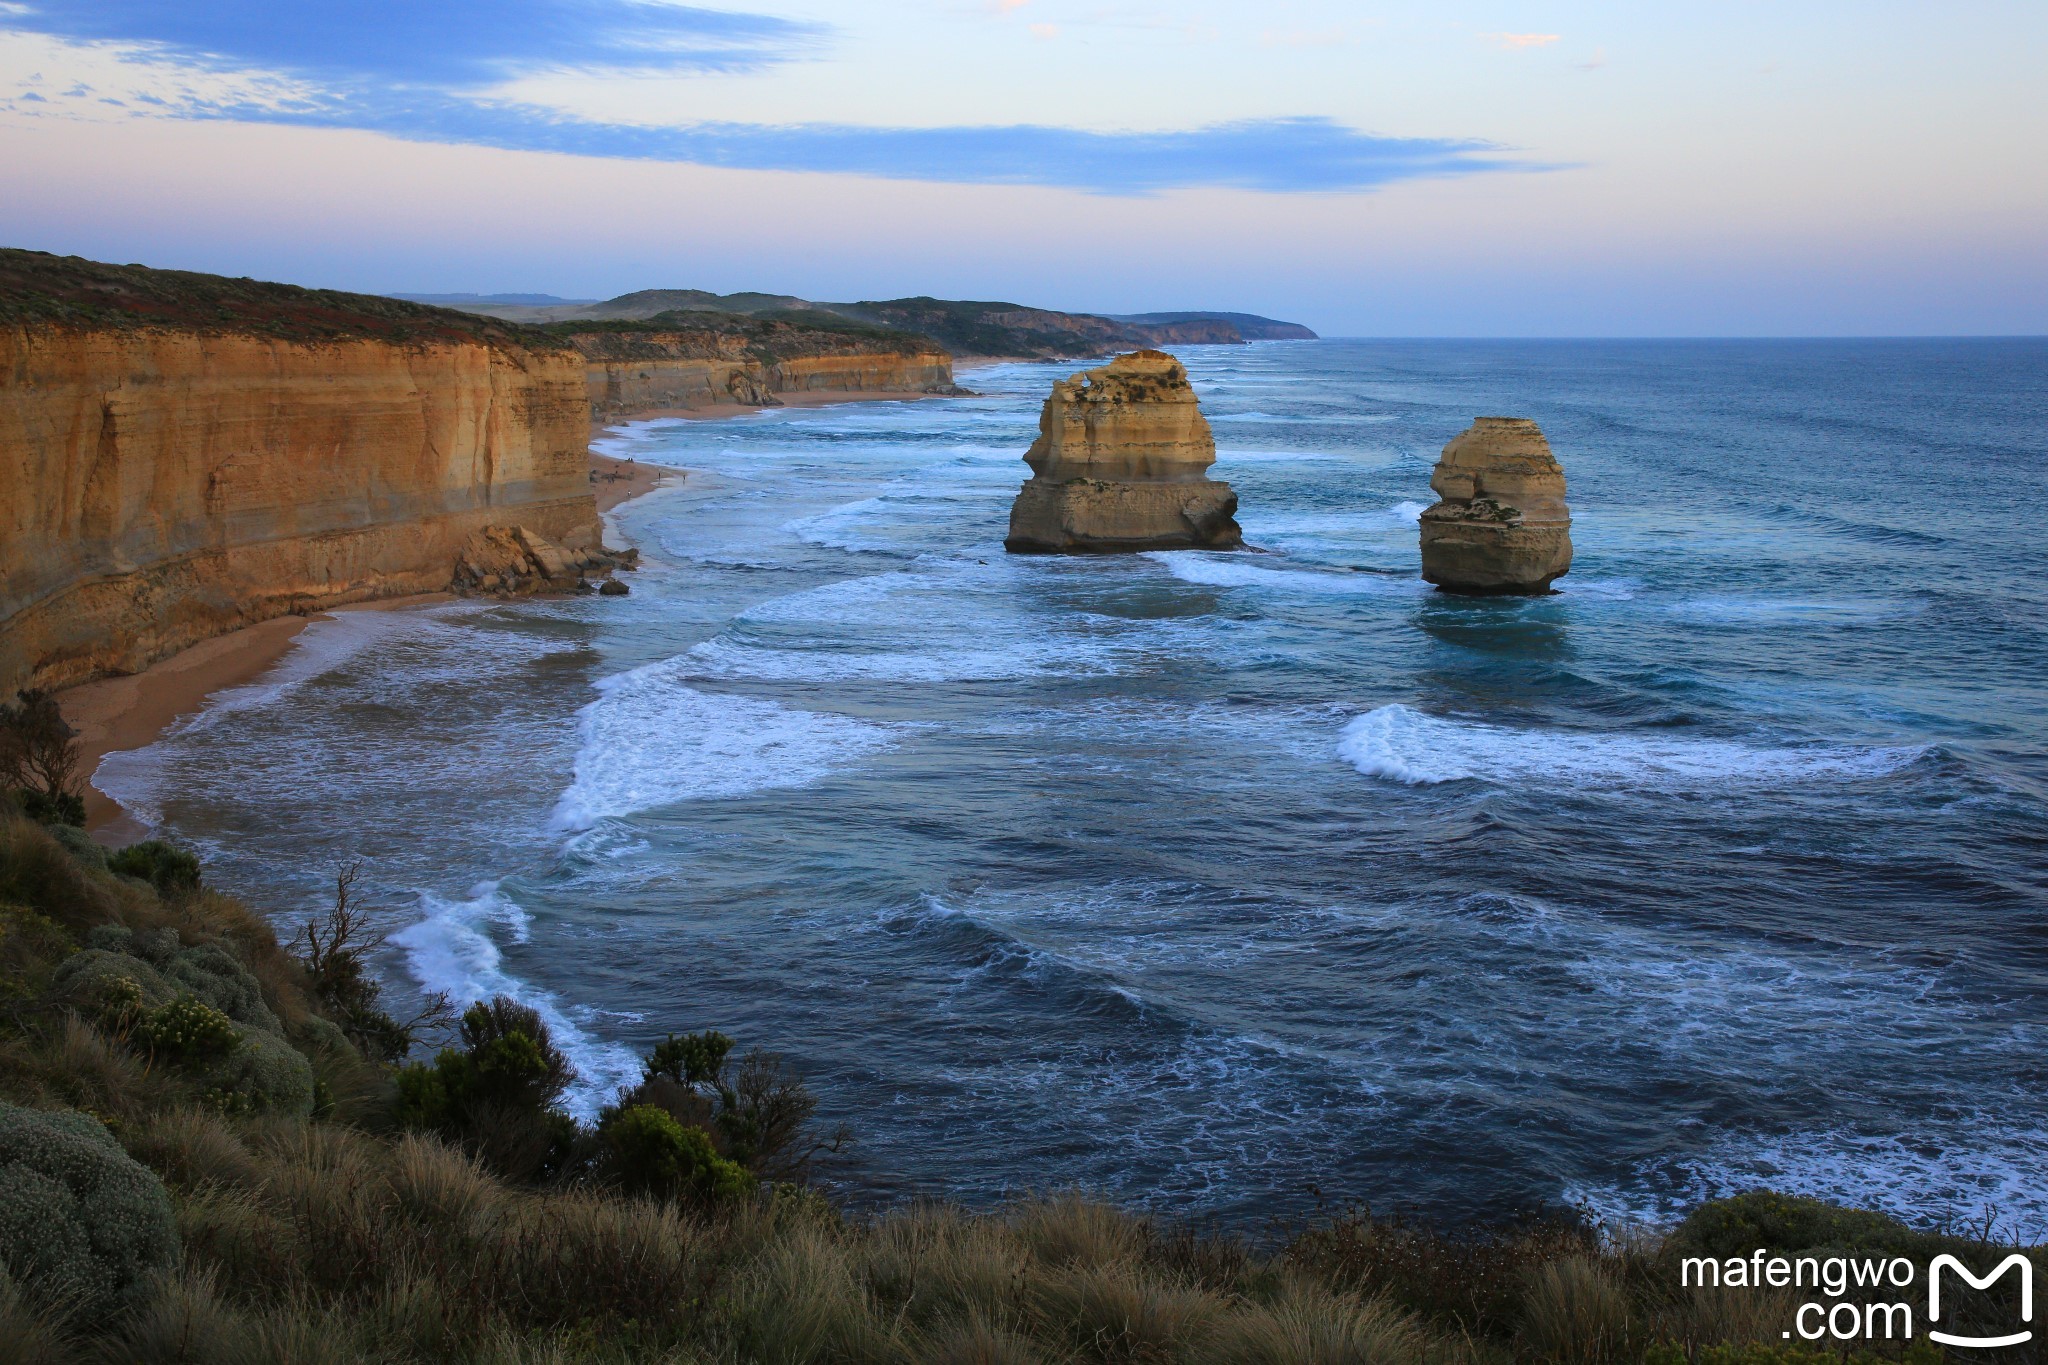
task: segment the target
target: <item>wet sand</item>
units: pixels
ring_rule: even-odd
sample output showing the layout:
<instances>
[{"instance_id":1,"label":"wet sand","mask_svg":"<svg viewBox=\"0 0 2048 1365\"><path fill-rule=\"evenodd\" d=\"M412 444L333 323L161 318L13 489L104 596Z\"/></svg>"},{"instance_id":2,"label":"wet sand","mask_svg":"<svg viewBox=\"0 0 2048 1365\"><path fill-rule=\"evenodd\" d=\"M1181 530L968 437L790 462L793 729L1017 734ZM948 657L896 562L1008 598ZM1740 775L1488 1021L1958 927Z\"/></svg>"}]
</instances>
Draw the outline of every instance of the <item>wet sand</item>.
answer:
<instances>
[{"instance_id":1,"label":"wet sand","mask_svg":"<svg viewBox=\"0 0 2048 1365\"><path fill-rule=\"evenodd\" d=\"M257 680L288 653L297 636L315 619L343 611L390 610L449 600L449 594L428 594L336 607L327 612L280 617L200 642L136 674L95 680L63 691L58 697L66 718L78 733L83 769L88 775L85 796L88 832L104 843L123 843L146 835L147 830L89 781L107 754L153 744L180 718L198 712L210 695Z\"/></svg>"}]
</instances>

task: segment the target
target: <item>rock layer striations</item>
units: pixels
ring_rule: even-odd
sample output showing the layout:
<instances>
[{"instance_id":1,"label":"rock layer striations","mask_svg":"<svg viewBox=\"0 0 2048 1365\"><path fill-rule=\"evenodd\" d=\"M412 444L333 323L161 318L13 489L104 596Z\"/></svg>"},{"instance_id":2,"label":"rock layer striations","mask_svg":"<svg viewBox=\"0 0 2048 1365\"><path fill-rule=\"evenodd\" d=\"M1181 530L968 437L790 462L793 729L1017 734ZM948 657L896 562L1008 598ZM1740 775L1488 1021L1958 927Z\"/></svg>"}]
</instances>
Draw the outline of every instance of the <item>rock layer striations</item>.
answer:
<instances>
[{"instance_id":1,"label":"rock layer striations","mask_svg":"<svg viewBox=\"0 0 2048 1365\"><path fill-rule=\"evenodd\" d=\"M1033 472L1013 503L1006 548L1012 552L1081 553L1187 548L1230 549L1242 545L1234 490L1206 475L1215 458L1214 440L1181 363L1166 353L1145 349L1056 383L1041 412L1040 434L1024 457Z\"/></svg>"},{"instance_id":2,"label":"rock layer striations","mask_svg":"<svg viewBox=\"0 0 2048 1365\"><path fill-rule=\"evenodd\" d=\"M1569 569L1572 555L1564 474L1536 422L1521 418L1481 417L1445 446L1430 483L1441 500L1420 515L1422 577L1446 591L1474 594L1542 594Z\"/></svg>"},{"instance_id":3,"label":"rock layer striations","mask_svg":"<svg viewBox=\"0 0 2048 1365\"><path fill-rule=\"evenodd\" d=\"M0 688L56 686L139 669L194 642L272 617L365 599L447 589L467 538L487 527L523 527L580 557L598 548L601 530L587 476L588 411L583 357L560 341L412 304L0 251L0 683Z\"/></svg>"}]
</instances>

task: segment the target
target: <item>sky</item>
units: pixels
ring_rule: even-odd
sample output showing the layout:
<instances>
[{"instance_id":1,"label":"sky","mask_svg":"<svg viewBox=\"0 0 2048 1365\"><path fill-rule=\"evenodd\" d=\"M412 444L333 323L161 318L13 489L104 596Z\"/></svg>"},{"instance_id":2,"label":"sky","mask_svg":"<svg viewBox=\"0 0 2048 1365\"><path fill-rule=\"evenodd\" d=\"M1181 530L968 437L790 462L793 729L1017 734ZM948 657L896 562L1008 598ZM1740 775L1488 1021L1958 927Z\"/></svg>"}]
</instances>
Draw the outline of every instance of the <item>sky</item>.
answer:
<instances>
[{"instance_id":1,"label":"sky","mask_svg":"<svg viewBox=\"0 0 2048 1365\"><path fill-rule=\"evenodd\" d=\"M2048 8L2041 0L1519 4L1082 0L744 0L734 9L615 0L0 0L0 244L370 292L539 292L594 299L651 287L772 291L840 301L927 293L1096 312L1229 309L1302 321L1328 336L1956 335L2048 333Z\"/></svg>"}]
</instances>

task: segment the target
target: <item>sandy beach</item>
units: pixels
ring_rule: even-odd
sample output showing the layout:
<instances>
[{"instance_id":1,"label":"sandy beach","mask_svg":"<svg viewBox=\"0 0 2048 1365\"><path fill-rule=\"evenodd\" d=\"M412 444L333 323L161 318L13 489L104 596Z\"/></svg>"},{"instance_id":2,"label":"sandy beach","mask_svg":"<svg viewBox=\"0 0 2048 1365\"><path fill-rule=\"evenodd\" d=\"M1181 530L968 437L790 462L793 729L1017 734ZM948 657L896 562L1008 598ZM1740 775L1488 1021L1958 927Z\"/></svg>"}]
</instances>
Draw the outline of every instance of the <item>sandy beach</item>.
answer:
<instances>
[{"instance_id":1,"label":"sandy beach","mask_svg":"<svg viewBox=\"0 0 2048 1365\"><path fill-rule=\"evenodd\" d=\"M86 781L87 830L100 841L115 845L145 836L149 832L90 782L107 754L148 746L182 717L198 712L210 695L260 679L288 653L301 631L326 612L277 618L201 642L136 674L101 679L65 690L59 698L66 717L78 732ZM592 491L600 513L686 476L684 472L591 453ZM785 406L810 407L842 402L911 401L926 395L894 392L833 392L785 394ZM715 420L763 410L750 407L721 405L707 408L640 412L595 433L606 435L626 421L663 417ZM332 611L393 610L450 599L446 593L345 605Z\"/></svg>"},{"instance_id":2,"label":"sandy beach","mask_svg":"<svg viewBox=\"0 0 2048 1365\"><path fill-rule=\"evenodd\" d=\"M301 632L313 621L334 612L402 609L449 600L449 594L427 594L341 606L326 612L280 617L198 643L135 674L101 679L64 690L59 697L65 716L79 734L88 830L99 841L115 845L146 836L148 831L90 782L106 755L155 743L177 720L200 710L211 695L257 680L284 658ZM593 492L600 513L682 477L681 473L592 453Z\"/></svg>"},{"instance_id":3,"label":"sandy beach","mask_svg":"<svg viewBox=\"0 0 2048 1365\"><path fill-rule=\"evenodd\" d=\"M280 617L201 642L136 674L101 679L64 690L59 698L65 716L77 732L88 784L84 790L88 831L104 843L119 844L147 835L147 831L89 781L107 754L150 745L182 717L199 711L209 696L256 680L281 661L304 628L320 617L347 611L392 610L449 600L448 594L427 594L337 607L328 612Z\"/></svg>"}]
</instances>

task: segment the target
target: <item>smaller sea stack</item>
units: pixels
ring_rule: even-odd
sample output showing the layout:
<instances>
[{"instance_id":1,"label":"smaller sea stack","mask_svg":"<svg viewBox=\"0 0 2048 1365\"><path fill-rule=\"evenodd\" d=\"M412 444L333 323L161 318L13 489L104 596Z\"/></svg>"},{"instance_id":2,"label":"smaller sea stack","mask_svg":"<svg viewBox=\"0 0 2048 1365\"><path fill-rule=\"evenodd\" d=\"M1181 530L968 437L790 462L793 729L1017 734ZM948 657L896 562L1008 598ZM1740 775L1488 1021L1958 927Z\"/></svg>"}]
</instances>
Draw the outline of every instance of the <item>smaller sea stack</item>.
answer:
<instances>
[{"instance_id":1,"label":"smaller sea stack","mask_svg":"<svg viewBox=\"0 0 2048 1365\"><path fill-rule=\"evenodd\" d=\"M1430 484L1441 500L1420 515L1422 577L1445 591L1469 594L1543 594L1568 570L1572 556L1564 474L1536 422L1520 418L1481 417L1444 447Z\"/></svg>"},{"instance_id":2,"label":"smaller sea stack","mask_svg":"<svg viewBox=\"0 0 2048 1365\"><path fill-rule=\"evenodd\" d=\"M1243 543L1234 515L1238 500L1229 485L1206 477L1215 457L1214 440L1183 367L1173 356L1154 350L1140 350L1055 384L1041 414L1040 435L1023 457L1034 472L1014 501L1005 549L1017 553L1100 553L1168 549L1235 549Z\"/></svg>"}]
</instances>

